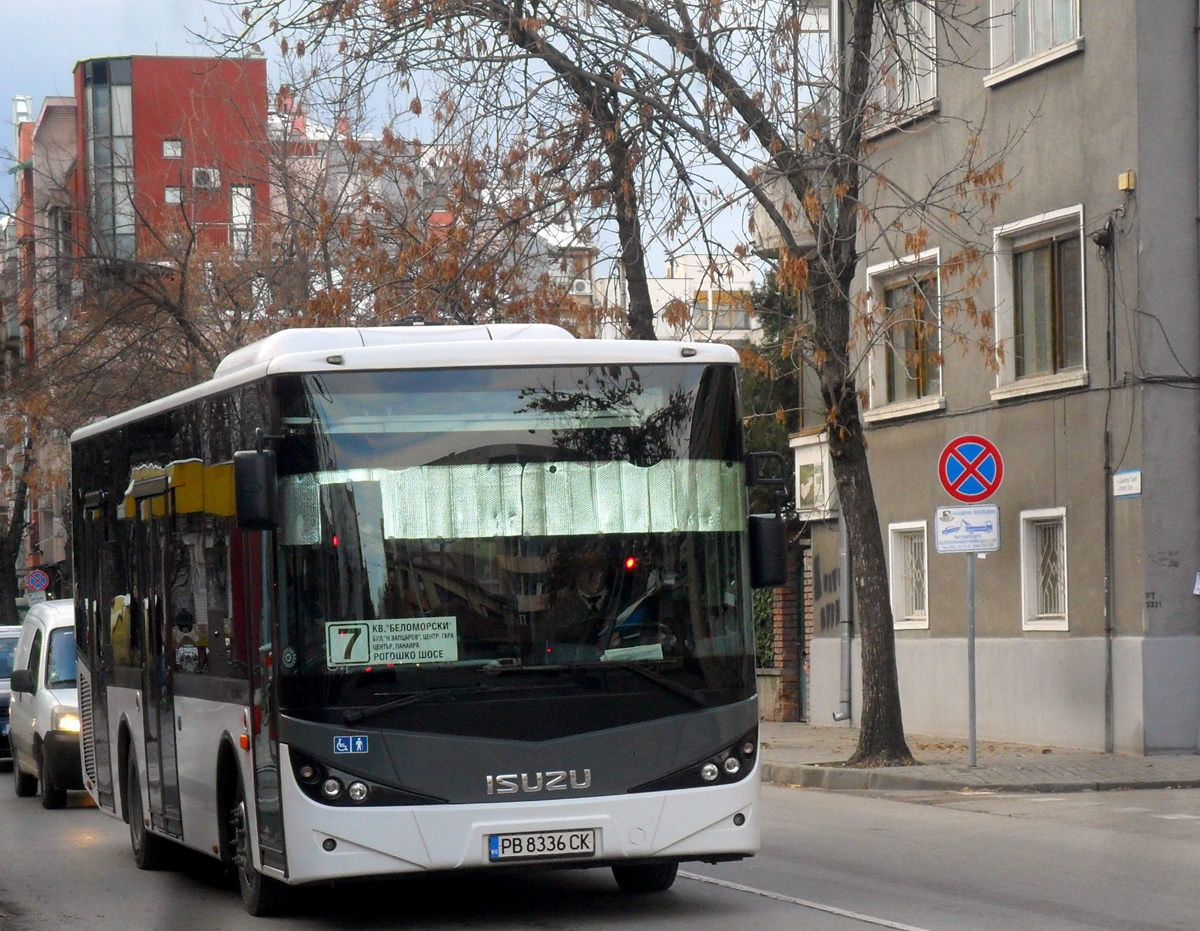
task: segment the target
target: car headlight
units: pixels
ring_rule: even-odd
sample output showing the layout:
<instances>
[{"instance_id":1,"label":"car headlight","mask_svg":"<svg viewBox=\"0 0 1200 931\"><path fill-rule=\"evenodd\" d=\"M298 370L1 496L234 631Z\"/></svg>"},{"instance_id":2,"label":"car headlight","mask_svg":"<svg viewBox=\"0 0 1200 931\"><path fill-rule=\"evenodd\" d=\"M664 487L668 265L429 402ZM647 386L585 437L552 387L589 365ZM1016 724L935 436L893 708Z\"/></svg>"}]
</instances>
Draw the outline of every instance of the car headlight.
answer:
<instances>
[{"instance_id":1,"label":"car headlight","mask_svg":"<svg viewBox=\"0 0 1200 931\"><path fill-rule=\"evenodd\" d=\"M53 708L51 722L51 730L72 733L79 733L81 729L80 717L76 709L60 706Z\"/></svg>"}]
</instances>

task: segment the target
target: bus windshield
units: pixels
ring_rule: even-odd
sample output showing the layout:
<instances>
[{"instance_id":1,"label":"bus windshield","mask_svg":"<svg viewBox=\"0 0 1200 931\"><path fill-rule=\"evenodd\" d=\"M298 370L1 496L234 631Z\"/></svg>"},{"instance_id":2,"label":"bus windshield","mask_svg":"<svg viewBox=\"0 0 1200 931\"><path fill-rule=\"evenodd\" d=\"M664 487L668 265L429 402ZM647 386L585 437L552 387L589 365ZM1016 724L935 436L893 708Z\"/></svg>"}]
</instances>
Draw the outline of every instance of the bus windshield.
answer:
<instances>
[{"instance_id":1,"label":"bus windshield","mask_svg":"<svg viewBox=\"0 0 1200 931\"><path fill-rule=\"evenodd\" d=\"M407 728L436 719L448 731L470 730L466 715L408 712L417 701L442 706L556 695L604 703L602 696L624 696L622 713L590 715L591 726L598 727L744 699L753 693L752 638L744 569L745 489L733 367L660 364L361 372L280 376L276 381L280 486L281 699L287 711L399 705L379 722Z\"/></svg>"}]
</instances>

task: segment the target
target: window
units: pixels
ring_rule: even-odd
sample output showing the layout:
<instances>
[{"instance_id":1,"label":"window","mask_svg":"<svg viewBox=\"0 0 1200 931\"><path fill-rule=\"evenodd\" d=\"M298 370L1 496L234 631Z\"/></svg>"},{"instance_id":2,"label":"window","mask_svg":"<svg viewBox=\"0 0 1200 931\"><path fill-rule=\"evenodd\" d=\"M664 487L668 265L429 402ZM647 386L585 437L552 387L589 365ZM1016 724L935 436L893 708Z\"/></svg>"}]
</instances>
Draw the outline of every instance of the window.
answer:
<instances>
[{"instance_id":1,"label":"window","mask_svg":"<svg viewBox=\"0 0 1200 931\"><path fill-rule=\"evenodd\" d=\"M164 197L164 205L177 205L182 204L183 200L182 193L182 188L177 186L169 186L165 188Z\"/></svg>"},{"instance_id":2,"label":"window","mask_svg":"<svg viewBox=\"0 0 1200 931\"><path fill-rule=\"evenodd\" d=\"M992 393L994 399L1040 391L1086 384L1086 323L1082 235L1083 217L1081 205L997 228L995 235L995 313L1000 387Z\"/></svg>"},{"instance_id":3,"label":"window","mask_svg":"<svg viewBox=\"0 0 1200 931\"><path fill-rule=\"evenodd\" d=\"M832 516L835 487L828 443L824 427L814 429L810 428L789 439L789 445L793 450L796 487L795 494L796 510L804 520L827 520Z\"/></svg>"},{"instance_id":4,"label":"window","mask_svg":"<svg viewBox=\"0 0 1200 931\"><path fill-rule=\"evenodd\" d=\"M899 284L884 291L884 318L887 331L885 350L886 366L886 397L888 403L923 398L940 391L940 367L937 362L938 330L935 308L937 285L932 275L921 279Z\"/></svg>"},{"instance_id":5,"label":"window","mask_svg":"<svg viewBox=\"0 0 1200 931\"><path fill-rule=\"evenodd\" d=\"M75 631L73 627L56 628L50 633L48 657L45 675L45 686L52 688L76 684L76 654Z\"/></svg>"},{"instance_id":6,"label":"window","mask_svg":"<svg viewBox=\"0 0 1200 931\"><path fill-rule=\"evenodd\" d=\"M55 318L52 325L60 329L65 323L65 317L71 301L72 244L71 239L72 234L70 213L64 208L55 206L48 211L48 222L53 266Z\"/></svg>"},{"instance_id":7,"label":"window","mask_svg":"<svg viewBox=\"0 0 1200 931\"><path fill-rule=\"evenodd\" d=\"M869 420L943 407L941 376L941 324L938 270L940 253L935 249L892 262L870 267L867 271L873 317L874 345L870 354L870 385L871 409L864 416Z\"/></svg>"},{"instance_id":8,"label":"window","mask_svg":"<svg viewBox=\"0 0 1200 931\"><path fill-rule=\"evenodd\" d=\"M1035 67L1076 51L1083 46L1078 27L1078 0L992 0L991 36L993 77L998 72L1014 69L1019 73L1025 70L1021 65ZM1010 72L999 77L1013 76Z\"/></svg>"},{"instance_id":9,"label":"window","mask_svg":"<svg viewBox=\"0 0 1200 931\"><path fill-rule=\"evenodd\" d=\"M1023 630L1068 630L1067 571L1065 525L1065 507L1042 510L1021 512L1021 554L1022 566Z\"/></svg>"},{"instance_id":10,"label":"window","mask_svg":"<svg viewBox=\"0 0 1200 931\"><path fill-rule=\"evenodd\" d=\"M34 636L30 650L26 668L28 670L33 681L34 693L37 691L40 684L40 679L43 639L42 631L36 630Z\"/></svg>"},{"instance_id":11,"label":"window","mask_svg":"<svg viewBox=\"0 0 1200 931\"><path fill-rule=\"evenodd\" d=\"M231 194L230 244L234 251L240 254L247 254L250 250L252 242L253 186L247 185L231 185Z\"/></svg>"},{"instance_id":12,"label":"window","mask_svg":"<svg viewBox=\"0 0 1200 931\"><path fill-rule=\"evenodd\" d=\"M874 46L876 50L876 71L879 83L873 94L873 102L882 112L881 124L894 123L933 102L936 96L936 54L935 13L933 5L919 0L903 0L897 3L881 4L878 8Z\"/></svg>"},{"instance_id":13,"label":"window","mask_svg":"<svg viewBox=\"0 0 1200 931\"><path fill-rule=\"evenodd\" d=\"M163 158L172 159L178 159L182 158L183 152L183 144L181 140L175 139L163 139L162 152Z\"/></svg>"},{"instance_id":14,"label":"window","mask_svg":"<svg viewBox=\"0 0 1200 931\"><path fill-rule=\"evenodd\" d=\"M894 627L898 629L927 629L929 625L928 608L928 588L926 526L925 521L889 524L890 558L890 584Z\"/></svg>"},{"instance_id":15,"label":"window","mask_svg":"<svg viewBox=\"0 0 1200 931\"><path fill-rule=\"evenodd\" d=\"M1077 234L1069 233L1063 236L1041 241L1015 251L1013 257L1014 337L1014 358L1017 378L1028 375L1057 372L1067 368L1079 367L1083 365L1081 261L1081 244Z\"/></svg>"},{"instance_id":16,"label":"window","mask_svg":"<svg viewBox=\"0 0 1200 931\"><path fill-rule=\"evenodd\" d=\"M15 636L0 636L0 678L5 679L10 679L14 666L16 646L18 638Z\"/></svg>"},{"instance_id":17,"label":"window","mask_svg":"<svg viewBox=\"0 0 1200 931\"><path fill-rule=\"evenodd\" d=\"M134 182L131 59L111 59L85 62L85 153L90 195L91 220L89 227L96 251L109 258L133 259L136 252L136 227L132 193Z\"/></svg>"}]
</instances>

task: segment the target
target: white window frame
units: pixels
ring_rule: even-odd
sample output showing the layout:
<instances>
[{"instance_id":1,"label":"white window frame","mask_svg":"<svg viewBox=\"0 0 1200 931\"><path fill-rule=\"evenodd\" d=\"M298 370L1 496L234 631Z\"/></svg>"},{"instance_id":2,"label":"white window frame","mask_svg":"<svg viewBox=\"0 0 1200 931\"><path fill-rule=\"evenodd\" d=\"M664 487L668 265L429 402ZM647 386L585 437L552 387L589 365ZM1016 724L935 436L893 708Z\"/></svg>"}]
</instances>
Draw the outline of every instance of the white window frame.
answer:
<instances>
[{"instance_id":1,"label":"white window frame","mask_svg":"<svg viewBox=\"0 0 1200 931\"><path fill-rule=\"evenodd\" d=\"M254 185L234 184L230 186L230 225L229 238L231 248L238 254L245 255L249 253L253 244ZM240 205L246 208L244 213L238 213Z\"/></svg>"},{"instance_id":2,"label":"white window frame","mask_svg":"<svg viewBox=\"0 0 1200 931\"><path fill-rule=\"evenodd\" d=\"M905 0L901 3L887 5L887 10L905 14L897 30L912 25L914 32L889 38L881 17L876 20L876 35L873 43L876 59L875 71L880 82L872 91L872 103L880 108L880 120L868 131L868 135L889 130L935 112L938 108L937 17L934 5L926 0Z\"/></svg>"},{"instance_id":3,"label":"white window frame","mask_svg":"<svg viewBox=\"0 0 1200 931\"><path fill-rule=\"evenodd\" d=\"M162 157L165 159L182 159L183 155L183 143L181 139L163 139L162 144Z\"/></svg>"},{"instance_id":4,"label":"white window frame","mask_svg":"<svg viewBox=\"0 0 1200 931\"><path fill-rule=\"evenodd\" d=\"M175 206L183 204L183 188L178 186L165 186L164 193L163 204L169 206Z\"/></svg>"},{"instance_id":5,"label":"white window frame","mask_svg":"<svg viewBox=\"0 0 1200 931\"><path fill-rule=\"evenodd\" d=\"M868 311L876 327L868 355L868 377L869 409L863 412L864 422L871 422L907 416L945 408L943 363L938 363L938 392L916 399L888 402L887 397L887 363L888 341L881 327L883 321L876 316L886 305L885 292L892 286L915 277L930 275L934 277L936 292L934 298L937 333L937 345L935 353L940 356L942 351L942 286L940 272L940 248L934 248L893 261L873 265L867 268L868 300Z\"/></svg>"},{"instance_id":6,"label":"white window frame","mask_svg":"<svg viewBox=\"0 0 1200 931\"><path fill-rule=\"evenodd\" d=\"M991 0L990 37L991 65L990 73L984 79L985 86L992 87L996 86L1083 50L1084 42L1080 27L1080 0L1069 0L1071 21L1069 27L1070 37L1039 51L1033 51L1021 60L1016 58L1015 30L1017 14L1016 9L1017 3L1038 4L1049 4L1052 8L1055 0Z\"/></svg>"},{"instance_id":7,"label":"white window frame","mask_svg":"<svg viewBox=\"0 0 1200 931\"><path fill-rule=\"evenodd\" d=\"M1084 210L1082 203L1072 206L996 227L993 233L993 249L994 313L997 377L996 387L991 393L992 401L1088 385L1088 324L1086 278L1086 244L1083 240ZM1080 236L1080 310L1082 317L1083 363L1081 367L1048 374L1038 374L1016 378L1015 335L1016 330L1013 262L1015 252L1023 246L1045 238L1074 232Z\"/></svg>"},{"instance_id":8,"label":"white window frame","mask_svg":"<svg viewBox=\"0 0 1200 931\"><path fill-rule=\"evenodd\" d=\"M1022 629L1026 631L1069 631L1069 609L1068 546L1066 530L1066 507L1020 511L1020 543L1021 555ZM1063 538L1062 581L1062 598L1066 610L1061 618L1056 617L1039 618L1037 614L1037 598L1040 581L1040 573L1035 525L1050 520L1057 520L1061 522Z\"/></svg>"},{"instance_id":9,"label":"white window frame","mask_svg":"<svg viewBox=\"0 0 1200 931\"><path fill-rule=\"evenodd\" d=\"M796 511L805 520L826 520L831 518L836 510L836 487L826 430L823 426L818 430L804 432L789 438L789 446L793 449Z\"/></svg>"},{"instance_id":10,"label":"white window frame","mask_svg":"<svg viewBox=\"0 0 1200 931\"><path fill-rule=\"evenodd\" d=\"M889 551L889 583L894 629L929 629L929 578L930 566L928 540L928 529L926 521L893 522L888 525ZM925 609L923 618L905 618L904 605L908 582L904 570L906 565L904 549L905 538L919 531L921 537L924 565L921 593Z\"/></svg>"}]
</instances>

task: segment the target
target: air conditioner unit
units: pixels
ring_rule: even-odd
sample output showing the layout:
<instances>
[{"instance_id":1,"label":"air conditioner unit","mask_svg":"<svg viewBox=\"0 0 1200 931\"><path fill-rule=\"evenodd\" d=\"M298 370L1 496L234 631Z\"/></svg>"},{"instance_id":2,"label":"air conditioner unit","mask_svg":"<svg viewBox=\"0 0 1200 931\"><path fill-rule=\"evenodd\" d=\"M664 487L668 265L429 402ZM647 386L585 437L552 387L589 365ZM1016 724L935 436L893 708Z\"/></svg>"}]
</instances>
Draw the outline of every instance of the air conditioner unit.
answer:
<instances>
[{"instance_id":1,"label":"air conditioner unit","mask_svg":"<svg viewBox=\"0 0 1200 931\"><path fill-rule=\"evenodd\" d=\"M575 279L572 283L571 290L573 294L580 295L590 294L591 290L590 282L585 279Z\"/></svg>"},{"instance_id":2,"label":"air conditioner unit","mask_svg":"<svg viewBox=\"0 0 1200 931\"><path fill-rule=\"evenodd\" d=\"M215 168L196 167L192 169L192 181L193 187L197 189L216 190L221 187L219 170Z\"/></svg>"}]
</instances>

